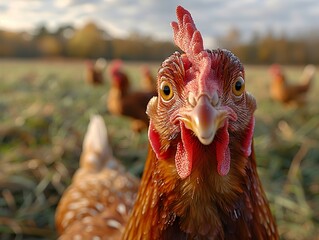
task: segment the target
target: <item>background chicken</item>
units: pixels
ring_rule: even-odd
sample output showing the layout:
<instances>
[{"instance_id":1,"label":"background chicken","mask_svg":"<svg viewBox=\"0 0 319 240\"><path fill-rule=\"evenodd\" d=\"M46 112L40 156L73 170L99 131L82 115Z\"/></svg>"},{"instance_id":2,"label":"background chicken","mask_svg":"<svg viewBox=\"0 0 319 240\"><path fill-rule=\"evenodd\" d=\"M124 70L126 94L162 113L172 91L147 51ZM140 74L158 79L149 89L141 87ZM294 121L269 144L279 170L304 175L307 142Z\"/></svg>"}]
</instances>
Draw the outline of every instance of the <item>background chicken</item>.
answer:
<instances>
[{"instance_id":1,"label":"background chicken","mask_svg":"<svg viewBox=\"0 0 319 240\"><path fill-rule=\"evenodd\" d=\"M86 79L87 83L94 85L100 85L104 83L104 73L106 66L106 60L102 58L98 58L94 63L92 60L88 60L85 62L86 66Z\"/></svg>"},{"instance_id":2,"label":"background chicken","mask_svg":"<svg viewBox=\"0 0 319 240\"><path fill-rule=\"evenodd\" d=\"M77 237L83 239L93 238L95 236L99 239L112 239L121 236L123 229L123 224L126 223L130 211L134 202L137 190L138 180L129 174L124 172L124 168L114 157L107 138L107 131L101 116L94 116L91 120L83 144L83 150L80 161L80 167L75 174L72 180L72 183L63 195L56 212L56 227L62 239L73 239Z\"/></svg>"},{"instance_id":3,"label":"background chicken","mask_svg":"<svg viewBox=\"0 0 319 240\"><path fill-rule=\"evenodd\" d=\"M156 91L135 91L131 90L130 82L127 75L122 68L122 62L119 60L115 60L117 61L112 62L110 66L111 85L108 96L107 103L108 110L115 115L120 115L129 117L133 119L132 126L133 130L140 131L147 128L149 121L148 117L145 112L148 101L155 95L156 95Z\"/></svg>"},{"instance_id":4,"label":"background chicken","mask_svg":"<svg viewBox=\"0 0 319 240\"><path fill-rule=\"evenodd\" d=\"M157 90L156 87L156 79L153 75L151 69L146 65L142 67L142 73L141 84L144 90L146 91L153 92Z\"/></svg>"},{"instance_id":5,"label":"background chicken","mask_svg":"<svg viewBox=\"0 0 319 240\"><path fill-rule=\"evenodd\" d=\"M301 77L300 78L299 83L293 83L287 80L286 76L281 66L277 65L272 65L270 69L270 73L272 74L272 78L270 90L271 97L275 100L281 102L285 104L294 104L301 105L306 102L306 98L312 83L315 73L315 67L312 65L308 65L305 67Z\"/></svg>"}]
</instances>

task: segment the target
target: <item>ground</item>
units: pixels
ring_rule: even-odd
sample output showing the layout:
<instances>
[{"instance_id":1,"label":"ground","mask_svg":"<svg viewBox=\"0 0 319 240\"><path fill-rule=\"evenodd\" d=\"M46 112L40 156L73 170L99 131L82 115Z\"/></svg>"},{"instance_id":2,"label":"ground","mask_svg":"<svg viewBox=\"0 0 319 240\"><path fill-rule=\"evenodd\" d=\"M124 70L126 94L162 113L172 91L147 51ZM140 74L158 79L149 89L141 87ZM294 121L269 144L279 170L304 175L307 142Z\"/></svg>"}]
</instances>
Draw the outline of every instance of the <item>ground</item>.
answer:
<instances>
[{"instance_id":1,"label":"ground","mask_svg":"<svg viewBox=\"0 0 319 240\"><path fill-rule=\"evenodd\" d=\"M126 165L128 170L137 175L141 175L146 154L147 137L145 132L138 134L131 132L130 120L109 115L106 106L107 92L109 85L105 74L105 84L101 86L91 86L84 81L85 65L83 61L57 60L11 60L1 59L0 64L0 239L55 239L54 212L61 195L70 182L72 175L77 168L84 134L91 114L100 113L106 121L114 154ZM316 239L319 233L319 107L319 73L317 76L308 98L308 103L304 108L285 107L269 98L269 87L270 77L267 66L246 66L246 88L257 98L256 124L254 141L258 163L258 170L270 201L272 210L275 214L282 239ZM125 63L127 69L137 89L142 63ZM303 67L286 67L289 77L296 81ZM159 63L152 63L151 67L155 75Z\"/></svg>"}]
</instances>

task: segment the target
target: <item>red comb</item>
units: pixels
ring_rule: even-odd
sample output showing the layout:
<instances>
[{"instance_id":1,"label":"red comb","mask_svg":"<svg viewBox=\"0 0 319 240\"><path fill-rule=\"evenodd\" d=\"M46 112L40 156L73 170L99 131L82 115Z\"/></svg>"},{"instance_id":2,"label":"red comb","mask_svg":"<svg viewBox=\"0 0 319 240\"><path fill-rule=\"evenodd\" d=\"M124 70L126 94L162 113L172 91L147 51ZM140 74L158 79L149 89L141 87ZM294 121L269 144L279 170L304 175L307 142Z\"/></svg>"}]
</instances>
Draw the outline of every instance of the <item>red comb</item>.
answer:
<instances>
[{"instance_id":1,"label":"red comb","mask_svg":"<svg viewBox=\"0 0 319 240\"><path fill-rule=\"evenodd\" d=\"M278 64L272 64L269 70L271 74L275 75L279 75L283 74L283 71L280 65Z\"/></svg>"},{"instance_id":2,"label":"red comb","mask_svg":"<svg viewBox=\"0 0 319 240\"><path fill-rule=\"evenodd\" d=\"M123 64L123 63L120 59L116 59L111 62L109 70L111 75L115 74L117 72L122 68Z\"/></svg>"},{"instance_id":3,"label":"red comb","mask_svg":"<svg viewBox=\"0 0 319 240\"><path fill-rule=\"evenodd\" d=\"M197 60L203 56L199 56L202 51L204 51L203 44L203 40L200 32L196 28L195 24L190 14L187 10L180 6L178 6L176 10L176 14L177 16L178 22L172 22L171 25L173 29L174 35L174 39L175 43L180 49L186 53L190 60Z\"/></svg>"},{"instance_id":4,"label":"red comb","mask_svg":"<svg viewBox=\"0 0 319 240\"><path fill-rule=\"evenodd\" d=\"M186 53L187 58L192 64L192 71L196 71L199 85L202 89L207 84L207 80L211 70L211 54L207 51L204 50L203 43L203 39L200 32L196 28L195 24L192 18L190 13L182 7L178 5L176 12L178 22L172 22L171 25L173 29L174 35L174 39L175 43L180 49Z\"/></svg>"}]
</instances>

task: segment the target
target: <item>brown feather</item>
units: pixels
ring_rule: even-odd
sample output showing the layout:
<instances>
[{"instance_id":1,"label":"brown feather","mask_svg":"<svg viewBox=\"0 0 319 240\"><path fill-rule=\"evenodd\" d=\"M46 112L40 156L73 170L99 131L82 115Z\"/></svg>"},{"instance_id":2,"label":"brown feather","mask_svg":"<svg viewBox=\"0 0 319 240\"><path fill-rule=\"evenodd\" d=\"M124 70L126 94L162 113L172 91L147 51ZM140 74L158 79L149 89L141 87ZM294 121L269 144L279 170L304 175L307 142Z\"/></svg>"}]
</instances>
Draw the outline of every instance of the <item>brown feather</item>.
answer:
<instances>
[{"instance_id":1,"label":"brown feather","mask_svg":"<svg viewBox=\"0 0 319 240\"><path fill-rule=\"evenodd\" d=\"M239 155L232 159L233 164L230 172L225 178L211 172L214 167L215 160L203 161L197 167L189 178L184 181L179 178L175 168L174 159L168 159L160 162L150 148L137 200L125 233L123 239L235 239L279 239L275 224L270 211L266 197L257 174L255 156L253 152L250 158L245 159ZM239 144L231 147L240 148Z\"/></svg>"},{"instance_id":2,"label":"brown feather","mask_svg":"<svg viewBox=\"0 0 319 240\"><path fill-rule=\"evenodd\" d=\"M72 180L72 183L64 193L57 208L55 218L57 231L61 235L60 239L71 239L78 238L87 239L96 237L100 239L118 239L122 234L135 200L138 186L138 180L130 174L125 172L123 166L114 157L108 142L106 129L102 117L98 116L94 116L91 120L84 140L82 153L80 163L80 167L76 172Z\"/></svg>"}]
</instances>

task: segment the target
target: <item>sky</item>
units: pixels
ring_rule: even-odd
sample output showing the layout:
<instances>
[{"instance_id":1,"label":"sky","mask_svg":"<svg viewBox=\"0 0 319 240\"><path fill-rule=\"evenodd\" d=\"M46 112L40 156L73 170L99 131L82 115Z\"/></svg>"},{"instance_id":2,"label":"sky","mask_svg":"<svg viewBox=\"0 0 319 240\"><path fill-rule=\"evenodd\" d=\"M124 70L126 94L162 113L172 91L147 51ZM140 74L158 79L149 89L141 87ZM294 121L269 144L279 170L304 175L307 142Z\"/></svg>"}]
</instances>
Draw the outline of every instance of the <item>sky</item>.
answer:
<instances>
[{"instance_id":1,"label":"sky","mask_svg":"<svg viewBox=\"0 0 319 240\"><path fill-rule=\"evenodd\" d=\"M270 29L275 33L283 33L295 36L304 32L318 30L319 12L319 1L315 0L197 0L189 1L171 0L14 0L12 1L0 1L0 29L19 31L31 31L41 25L46 25L51 31L64 24L71 24L79 28L89 21L95 22L112 36L119 37L124 37L133 32L149 35L159 39L172 40L172 31L169 23L176 20L175 11L177 5L181 5L191 12L197 27L209 44L213 44L217 37L223 36L233 28L240 30L242 39L248 39L254 32L267 33Z\"/></svg>"}]
</instances>

